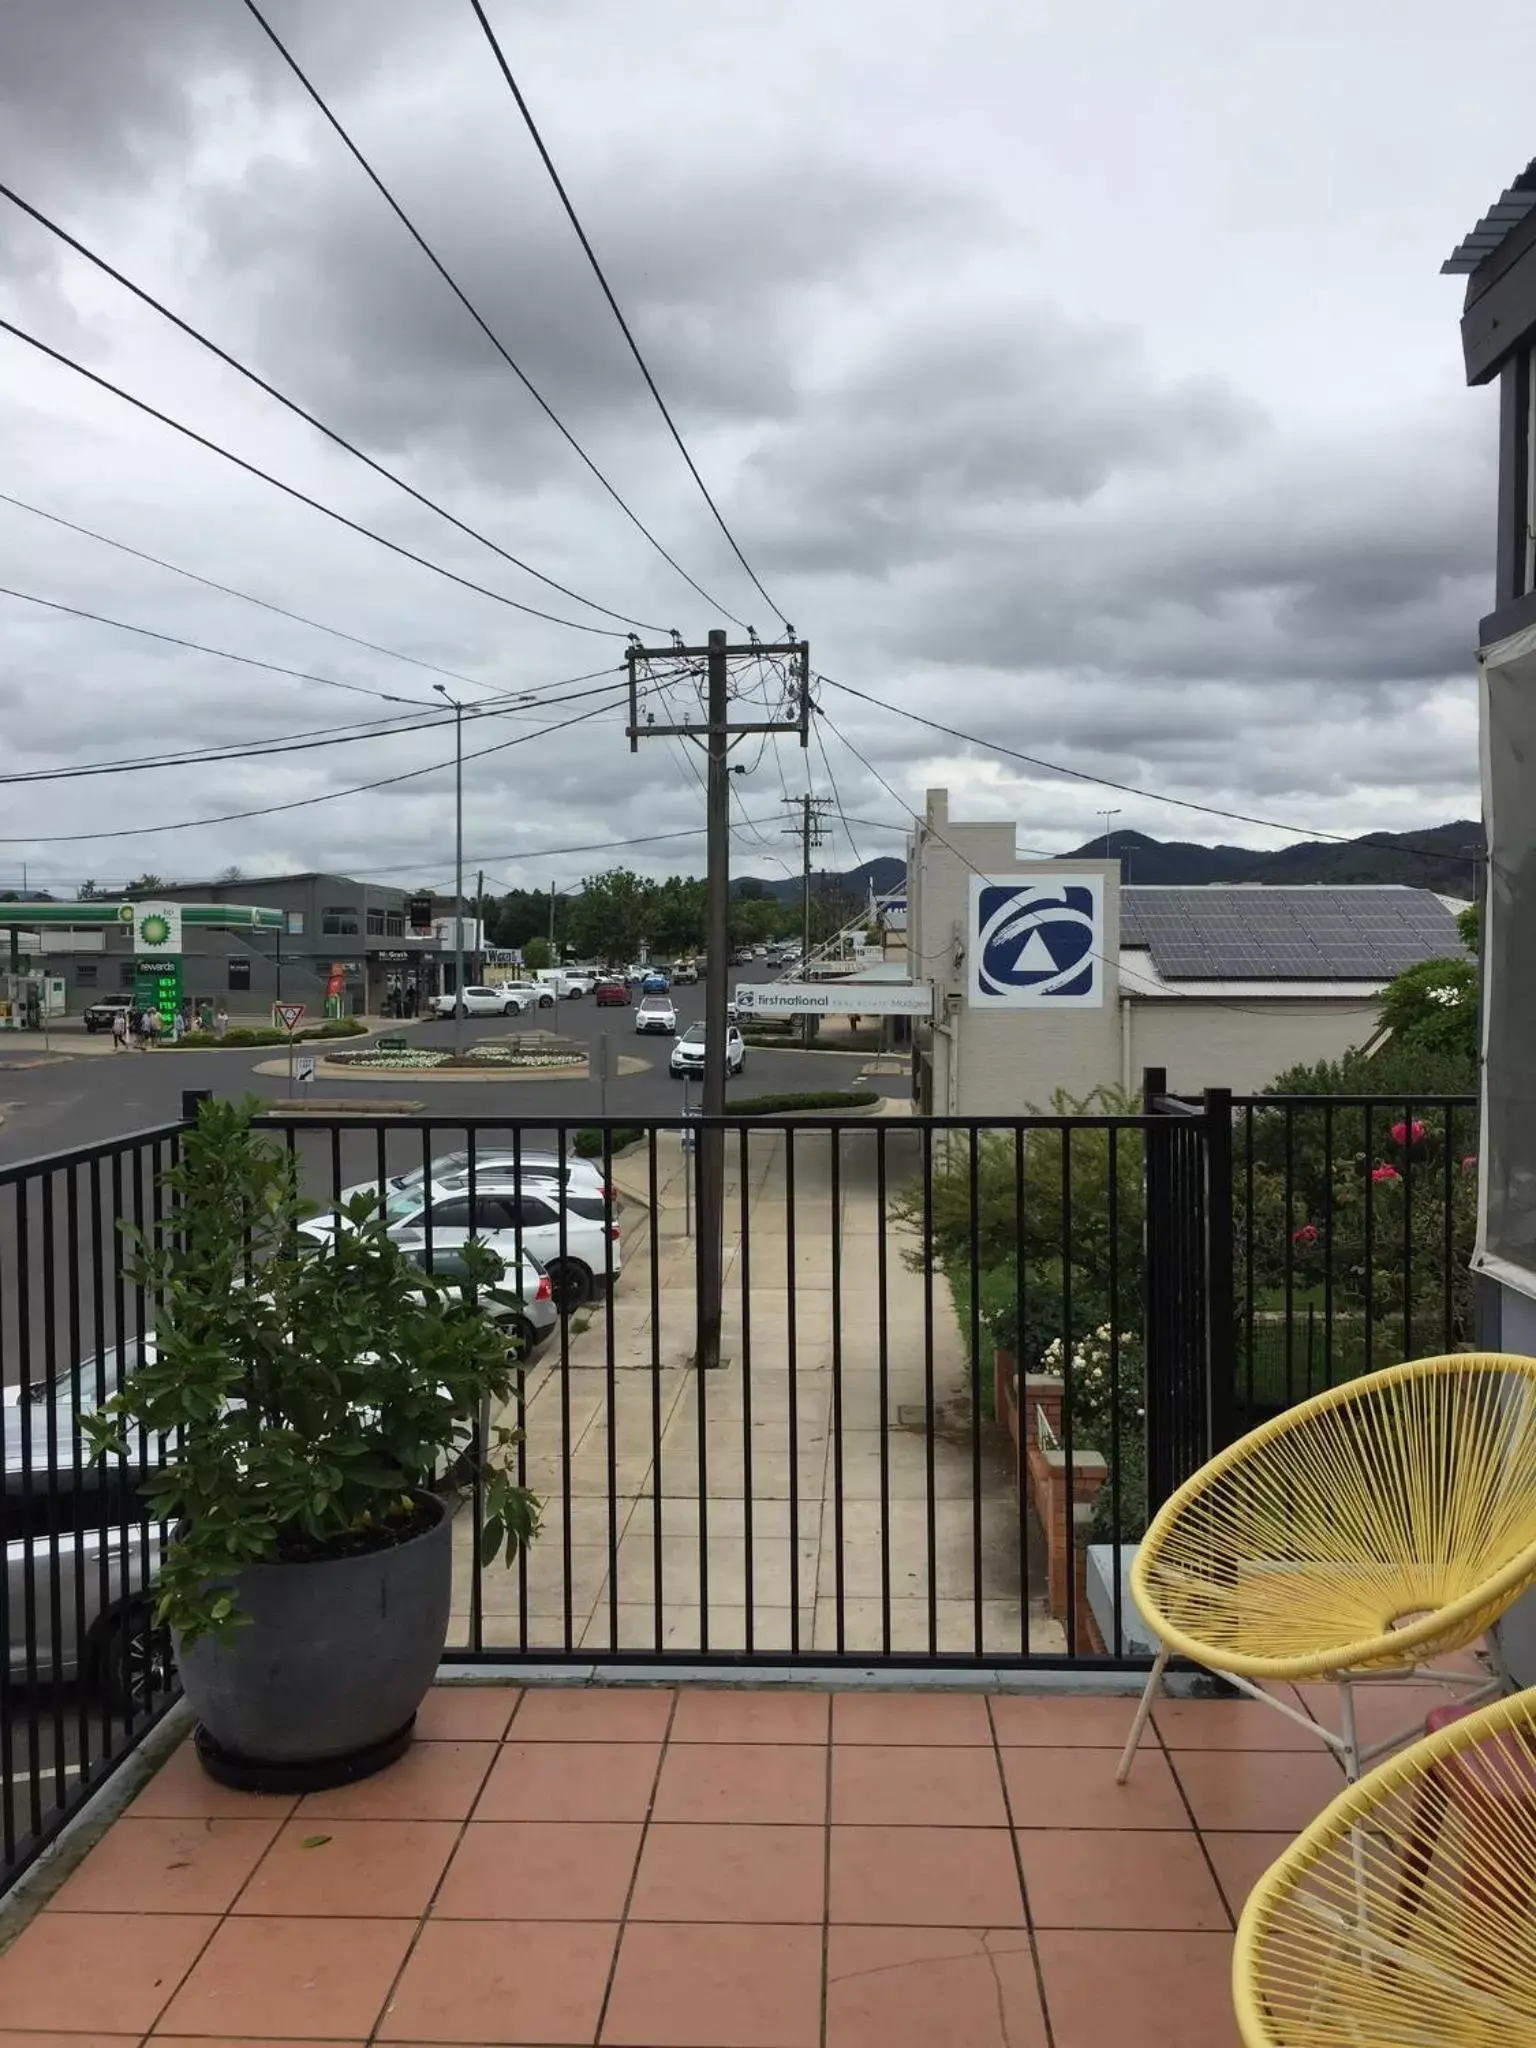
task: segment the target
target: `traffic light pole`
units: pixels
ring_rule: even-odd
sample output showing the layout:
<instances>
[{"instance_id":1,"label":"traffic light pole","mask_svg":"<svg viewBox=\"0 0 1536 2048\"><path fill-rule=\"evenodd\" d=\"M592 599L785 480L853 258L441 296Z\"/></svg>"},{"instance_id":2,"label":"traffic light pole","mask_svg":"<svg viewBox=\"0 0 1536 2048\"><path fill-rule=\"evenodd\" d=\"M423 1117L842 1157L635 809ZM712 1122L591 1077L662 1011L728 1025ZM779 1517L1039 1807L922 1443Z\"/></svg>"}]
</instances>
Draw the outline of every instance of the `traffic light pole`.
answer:
<instances>
[{"instance_id":1,"label":"traffic light pole","mask_svg":"<svg viewBox=\"0 0 1536 2048\"><path fill-rule=\"evenodd\" d=\"M648 649L632 641L629 650L630 718L627 730L633 752L644 738L679 738L703 746L707 756L706 805L708 844L706 913L705 1052L701 1122L697 1134L696 1366L702 1371L720 1366L723 1310L725 1151L729 911L730 749L749 733L779 736L794 730L803 748L808 742L810 704L808 644L802 641L732 645L723 630L714 629L705 647L670 646ZM699 659L706 663L706 720L664 725L641 718L641 674L654 675L681 665L686 676L696 676ZM732 660L788 665L793 706L775 721L730 719Z\"/></svg>"}]
</instances>

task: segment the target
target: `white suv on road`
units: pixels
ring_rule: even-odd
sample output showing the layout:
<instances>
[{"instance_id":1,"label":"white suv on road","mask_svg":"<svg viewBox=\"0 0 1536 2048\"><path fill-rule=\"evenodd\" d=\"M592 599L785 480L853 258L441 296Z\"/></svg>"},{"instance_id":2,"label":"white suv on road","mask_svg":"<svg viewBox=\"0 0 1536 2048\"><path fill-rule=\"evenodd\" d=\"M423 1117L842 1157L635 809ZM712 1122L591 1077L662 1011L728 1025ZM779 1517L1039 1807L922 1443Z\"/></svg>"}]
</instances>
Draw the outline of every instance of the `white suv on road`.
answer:
<instances>
[{"instance_id":1,"label":"white suv on road","mask_svg":"<svg viewBox=\"0 0 1536 2048\"><path fill-rule=\"evenodd\" d=\"M637 1033L662 1033L673 1036L677 1029L677 1012L669 995L652 995L643 997L635 1012L635 1029Z\"/></svg>"},{"instance_id":2,"label":"white suv on road","mask_svg":"<svg viewBox=\"0 0 1536 2048\"><path fill-rule=\"evenodd\" d=\"M706 1030L703 1023L693 1023L677 1041L670 1056L669 1069L674 1078L703 1074L706 1054ZM741 1032L735 1024L729 1024L726 1033L726 1069L728 1077L738 1075L744 1070L745 1050Z\"/></svg>"}]
</instances>

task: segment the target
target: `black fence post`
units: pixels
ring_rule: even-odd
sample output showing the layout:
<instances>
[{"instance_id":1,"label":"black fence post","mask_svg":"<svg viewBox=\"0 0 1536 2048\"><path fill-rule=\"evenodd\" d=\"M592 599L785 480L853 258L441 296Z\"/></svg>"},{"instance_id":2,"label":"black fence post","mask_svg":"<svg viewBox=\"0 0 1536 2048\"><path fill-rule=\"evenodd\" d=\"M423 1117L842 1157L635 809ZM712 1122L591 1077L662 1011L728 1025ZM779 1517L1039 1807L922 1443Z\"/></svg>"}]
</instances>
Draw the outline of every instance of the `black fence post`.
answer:
<instances>
[{"instance_id":1,"label":"black fence post","mask_svg":"<svg viewBox=\"0 0 1536 2048\"><path fill-rule=\"evenodd\" d=\"M1149 1514L1155 1512L1169 1492L1170 1296L1169 1166L1166 1131L1150 1120L1159 1116L1157 1101L1167 1091L1166 1069L1148 1067L1143 1073L1142 1110L1148 1121L1144 1130L1144 1170L1143 1211L1145 1407L1147 1505Z\"/></svg>"},{"instance_id":2,"label":"black fence post","mask_svg":"<svg viewBox=\"0 0 1536 2048\"><path fill-rule=\"evenodd\" d=\"M1204 1142L1206 1182L1204 1263L1208 1455L1213 1455L1234 1440L1236 1433L1236 1358L1233 1233L1234 1229L1232 1099L1230 1089L1209 1088L1204 1091Z\"/></svg>"},{"instance_id":3,"label":"black fence post","mask_svg":"<svg viewBox=\"0 0 1536 2048\"><path fill-rule=\"evenodd\" d=\"M213 1093L211 1089L182 1090L181 1105L181 1115L184 1122L194 1125L197 1121L201 1102L212 1099Z\"/></svg>"}]
</instances>

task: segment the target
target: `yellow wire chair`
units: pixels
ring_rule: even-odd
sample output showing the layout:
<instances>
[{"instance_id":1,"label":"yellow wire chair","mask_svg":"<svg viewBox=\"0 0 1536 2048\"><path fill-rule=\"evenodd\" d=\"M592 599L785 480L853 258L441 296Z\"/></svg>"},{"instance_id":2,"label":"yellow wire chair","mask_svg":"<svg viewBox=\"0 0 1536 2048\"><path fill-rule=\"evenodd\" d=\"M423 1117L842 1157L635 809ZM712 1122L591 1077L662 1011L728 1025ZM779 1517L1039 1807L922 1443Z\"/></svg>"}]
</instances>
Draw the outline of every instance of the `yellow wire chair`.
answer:
<instances>
[{"instance_id":1,"label":"yellow wire chair","mask_svg":"<svg viewBox=\"0 0 1536 2048\"><path fill-rule=\"evenodd\" d=\"M1304 1726L1332 1749L1353 1781L1366 1761L1401 1742L1412 1727L1365 1748L1358 1742L1353 1685L1364 1680L1429 1680L1483 1699L1508 1686L1496 1639L1492 1639L1495 1675L1422 1668L1483 1636L1536 1577L1536 1359L1503 1354L1460 1354L1393 1366L1328 1390L1259 1427L1211 1460L1163 1504L1140 1546L1132 1570L1133 1596L1160 1646L1116 1775L1124 1784L1171 1655L1185 1656ZM1340 1686L1340 1733L1326 1729L1264 1689L1264 1682L1330 1679Z\"/></svg>"},{"instance_id":2,"label":"yellow wire chair","mask_svg":"<svg viewBox=\"0 0 1536 2048\"><path fill-rule=\"evenodd\" d=\"M1267 1872L1250 1896L1239 1924L1233 1967L1234 2001L1244 2048L1536 2048L1536 1691L1497 1702L1430 1735L1345 1790Z\"/></svg>"}]
</instances>

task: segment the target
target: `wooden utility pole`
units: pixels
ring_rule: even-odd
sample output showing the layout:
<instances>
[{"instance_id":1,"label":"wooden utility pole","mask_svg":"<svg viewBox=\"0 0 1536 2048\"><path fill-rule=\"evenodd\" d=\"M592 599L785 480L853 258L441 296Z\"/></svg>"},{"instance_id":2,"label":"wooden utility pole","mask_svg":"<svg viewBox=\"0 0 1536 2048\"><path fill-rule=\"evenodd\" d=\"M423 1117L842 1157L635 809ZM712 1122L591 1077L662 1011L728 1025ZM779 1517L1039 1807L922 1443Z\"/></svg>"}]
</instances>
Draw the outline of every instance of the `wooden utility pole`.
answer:
<instances>
[{"instance_id":1,"label":"wooden utility pole","mask_svg":"<svg viewBox=\"0 0 1536 2048\"><path fill-rule=\"evenodd\" d=\"M796 733L803 749L808 743L810 705L808 644L788 638L783 643L731 645L724 630L714 629L704 647L669 646L649 649L632 640L629 650L630 718L627 730L633 752L644 738L679 738L703 747L707 757L706 808L708 833L705 1000L705 1060L701 1122L695 1154L698 1194L696 1366L702 1371L719 1366L723 1300L723 1251L729 910L730 750L743 736ZM782 709L772 720L731 718L733 660L772 669L785 684ZM700 660L704 663L705 720L662 724L641 713L643 671L663 693L671 682L698 681Z\"/></svg>"}]
</instances>

